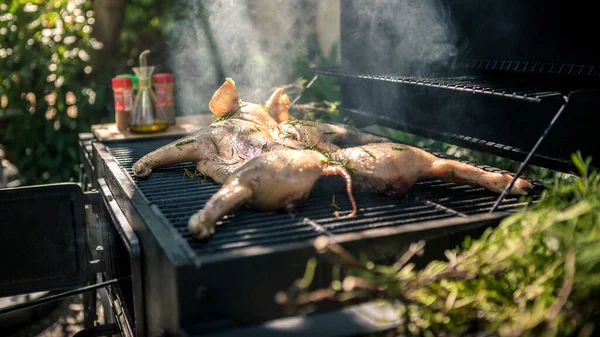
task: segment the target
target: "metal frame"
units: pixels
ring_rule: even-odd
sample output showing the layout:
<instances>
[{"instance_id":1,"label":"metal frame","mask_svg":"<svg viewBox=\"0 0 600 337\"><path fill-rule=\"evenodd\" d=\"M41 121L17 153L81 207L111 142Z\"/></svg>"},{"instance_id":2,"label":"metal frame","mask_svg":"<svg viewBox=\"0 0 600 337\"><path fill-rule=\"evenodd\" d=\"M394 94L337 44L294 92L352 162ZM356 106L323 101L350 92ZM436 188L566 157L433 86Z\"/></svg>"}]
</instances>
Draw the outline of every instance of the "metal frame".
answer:
<instances>
[{"instance_id":1,"label":"metal frame","mask_svg":"<svg viewBox=\"0 0 600 337\"><path fill-rule=\"evenodd\" d=\"M143 322L140 323L140 317L136 316L136 328L146 329L143 336L157 334L163 329L170 331L178 331L180 322L177 302L178 292L176 279L164 278L165 274L176 275L177 268L191 264L189 252L184 250L185 244L177 241L172 229L161 220L156 209L136 189L133 183L114 160L103 144L99 142L93 142L93 159L98 180L103 182L108 189L104 189L107 194L107 200L111 205L110 209L119 209L121 214L114 218L119 221L126 219L131 231L127 230L122 233L126 236L130 233L136 233L139 250L144 252L138 267L132 268L132 273L136 270L141 270L140 284L134 285L135 290L142 293L139 299L151 299L158 305L146 306L138 301L138 310L134 309L134 315L139 315L142 310ZM161 312L171 312L162 322L155 317L162 317Z\"/></svg>"},{"instance_id":2,"label":"metal frame","mask_svg":"<svg viewBox=\"0 0 600 337\"><path fill-rule=\"evenodd\" d=\"M103 198L106 211L119 236L128 252L130 261L131 279L133 294L133 317L129 314L124 305L119 305L115 307L115 316L123 331L127 332L126 336L133 335L132 331L135 329L135 336L141 337L145 336L144 303L142 276L142 259L140 245L138 238L125 215L121 210L113 196L104 179L100 178L98 181L98 185ZM115 306L114 301L119 299L120 290L115 286L107 294L110 299L111 306ZM129 322L133 322L133 329Z\"/></svg>"}]
</instances>

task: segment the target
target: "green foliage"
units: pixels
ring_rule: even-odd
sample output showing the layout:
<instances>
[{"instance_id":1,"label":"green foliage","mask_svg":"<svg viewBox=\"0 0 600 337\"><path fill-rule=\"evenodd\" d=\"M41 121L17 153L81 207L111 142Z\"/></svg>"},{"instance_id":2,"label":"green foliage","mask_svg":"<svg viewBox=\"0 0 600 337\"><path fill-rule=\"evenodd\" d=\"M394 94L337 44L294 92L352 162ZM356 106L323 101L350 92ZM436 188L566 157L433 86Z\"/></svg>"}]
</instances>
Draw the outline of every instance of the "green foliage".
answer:
<instances>
[{"instance_id":1,"label":"green foliage","mask_svg":"<svg viewBox=\"0 0 600 337\"><path fill-rule=\"evenodd\" d=\"M1 101L0 110L0 141L18 165L23 183L34 184L69 180L76 175L76 167L79 161L77 150L77 133L89 130L89 125L101 112L102 102L106 102L105 92L97 90L102 77L94 73L89 61L94 48L100 48L100 44L91 37L93 18L90 1L21 1L0 4L0 93Z\"/></svg>"},{"instance_id":2,"label":"green foliage","mask_svg":"<svg viewBox=\"0 0 600 337\"><path fill-rule=\"evenodd\" d=\"M320 76L311 86L310 88L303 92L302 97L291 112L299 119L313 120L324 122L341 122L339 107L341 98L340 88L335 77L329 76ZM300 77L295 85L296 88L305 88L315 75L310 69L314 67L324 67L336 65L336 56L339 48L335 45L328 56L318 54L314 59L302 58L298 59L294 66L295 71ZM289 97L294 100L294 94ZM296 94L292 89L291 93Z\"/></svg>"},{"instance_id":3,"label":"green foliage","mask_svg":"<svg viewBox=\"0 0 600 337\"><path fill-rule=\"evenodd\" d=\"M341 301L378 298L392 306L393 302L402 322L398 326L398 333L405 335L431 336L435 335L462 336L483 332L499 336L564 336L576 334L589 337L595 329L595 319L600 313L600 193L600 174L588 170L589 159L585 161L578 152L571 158L579 169L578 177L571 180L557 180L546 189L539 202L504 219L496 229L488 231L478 240L467 239L462 248L446 252L447 261L433 261L419 271L409 260L423 249L424 242L413 244L397 263L391 266L356 260L339 246L320 250L330 252L343 265L346 276L341 289L337 280L321 297ZM294 298L295 304L313 302L320 297L307 292L307 285Z\"/></svg>"},{"instance_id":4,"label":"green foliage","mask_svg":"<svg viewBox=\"0 0 600 337\"><path fill-rule=\"evenodd\" d=\"M130 72L128 62L132 63L143 49L152 48L160 62L164 61L166 47L162 38L172 20L170 12L172 1L143 0L128 1L126 11L127 15L121 36L122 51L112 59L102 60L108 70L101 73L95 72L92 61L95 50L103 46L91 36L94 19L91 0L57 0L49 2L43 1L19 0L0 4L0 134L0 142L18 167L22 184L37 184L73 180L77 175L77 167L79 163L77 133L90 131L91 124L114 121L110 78L120 72Z\"/></svg>"},{"instance_id":5,"label":"green foliage","mask_svg":"<svg viewBox=\"0 0 600 337\"><path fill-rule=\"evenodd\" d=\"M150 48L155 52L148 56L153 64L163 64L166 60L167 54L163 52L167 49L165 38L173 22L174 18L172 10L175 0L132 0L127 2L126 17L121 35L121 55L119 68L125 71L131 72L130 67L137 63L139 54L144 50Z\"/></svg>"}]
</instances>

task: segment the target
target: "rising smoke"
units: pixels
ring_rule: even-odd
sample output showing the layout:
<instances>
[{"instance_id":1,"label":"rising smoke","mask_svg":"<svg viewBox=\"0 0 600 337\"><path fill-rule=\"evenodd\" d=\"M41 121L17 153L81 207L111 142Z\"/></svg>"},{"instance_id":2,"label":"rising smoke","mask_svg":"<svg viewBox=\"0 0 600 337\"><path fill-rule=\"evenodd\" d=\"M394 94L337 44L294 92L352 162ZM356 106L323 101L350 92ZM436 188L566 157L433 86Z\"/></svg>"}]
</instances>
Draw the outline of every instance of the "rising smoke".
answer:
<instances>
[{"instance_id":1,"label":"rising smoke","mask_svg":"<svg viewBox=\"0 0 600 337\"><path fill-rule=\"evenodd\" d=\"M317 0L305 1L265 0L261 1L229 0L208 1L182 0L175 9L179 17L170 34L170 39L172 46L172 68L177 82L179 93L178 102L183 113L190 114L206 111L207 104L215 89L223 82L225 77L232 77L235 81L242 99L247 101L264 102L273 88L295 81L293 65L298 58L308 54L307 42L310 34L314 34L314 23L310 23L317 7Z\"/></svg>"},{"instance_id":2,"label":"rising smoke","mask_svg":"<svg viewBox=\"0 0 600 337\"><path fill-rule=\"evenodd\" d=\"M350 35L343 38L349 38L354 41L360 41L369 48L354 48L355 52L363 54L359 61L368 71L387 74L394 73L405 75L422 75L428 72L429 68L439 66L446 66L458 52L456 44L456 34L447 10L440 0L359 0L352 2L352 11L355 15L349 23L352 27ZM355 64L348 64L350 68Z\"/></svg>"},{"instance_id":3,"label":"rising smoke","mask_svg":"<svg viewBox=\"0 0 600 337\"><path fill-rule=\"evenodd\" d=\"M270 90L295 80L293 64L298 58L310 55L309 43L315 32L315 16L320 0L217 0L213 1L181 0L175 9L177 20L170 33L171 64L176 80L179 110L185 114L193 114L206 111L207 104L214 91L223 81L225 77L231 77L235 80L243 100L261 102L267 98ZM374 67L385 67L399 73L420 71L429 65L444 63L456 55L455 35L446 12L437 0L361 0L352 2L361 27L353 34L363 34L362 39L368 35L369 50L356 50L357 53L364 53ZM349 5L347 0L341 0L341 7Z\"/></svg>"}]
</instances>

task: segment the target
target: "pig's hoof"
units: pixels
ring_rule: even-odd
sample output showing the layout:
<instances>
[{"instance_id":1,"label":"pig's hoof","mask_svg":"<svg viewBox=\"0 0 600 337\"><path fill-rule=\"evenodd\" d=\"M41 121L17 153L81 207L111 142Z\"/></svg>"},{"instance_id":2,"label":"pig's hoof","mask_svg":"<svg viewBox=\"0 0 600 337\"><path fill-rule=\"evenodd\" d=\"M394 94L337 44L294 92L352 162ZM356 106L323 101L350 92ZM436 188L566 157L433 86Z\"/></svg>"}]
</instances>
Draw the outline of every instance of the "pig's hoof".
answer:
<instances>
[{"instance_id":1,"label":"pig's hoof","mask_svg":"<svg viewBox=\"0 0 600 337\"><path fill-rule=\"evenodd\" d=\"M142 162L139 162L139 161L134 164L132 168L133 172L136 177L146 177L148 176L152 173L152 169L148 167Z\"/></svg>"},{"instance_id":2,"label":"pig's hoof","mask_svg":"<svg viewBox=\"0 0 600 337\"><path fill-rule=\"evenodd\" d=\"M188 229L192 236L198 239L203 239L208 237L213 234L214 234L215 230L215 224L207 220L204 215L204 211L200 209L200 211L191 216L188 222Z\"/></svg>"}]
</instances>

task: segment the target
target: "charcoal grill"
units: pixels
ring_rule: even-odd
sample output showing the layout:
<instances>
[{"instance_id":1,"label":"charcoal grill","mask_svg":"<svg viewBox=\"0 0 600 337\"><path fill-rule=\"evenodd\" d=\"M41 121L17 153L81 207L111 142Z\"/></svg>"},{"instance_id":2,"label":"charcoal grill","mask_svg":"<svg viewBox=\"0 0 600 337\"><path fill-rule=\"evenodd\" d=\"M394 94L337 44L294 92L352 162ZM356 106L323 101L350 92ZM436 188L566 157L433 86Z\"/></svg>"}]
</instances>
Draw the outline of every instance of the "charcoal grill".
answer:
<instances>
[{"instance_id":1,"label":"charcoal grill","mask_svg":"<svg viewBox=\"0 0 600 337\"><path fill-rule=\"evenodd\" d=\"M80 134L81 185L42 186L0 191L0 208L23 213L28 205L11 201L15 192L23 200L37 197L38 205L55 202L71 217L56 216L51 229L40 225L35 230L54 236L62 228L69 250L44 246L47 259L41 262L34 253L27 255L29 265L52 264L29 273L26 280L0 273L0 295L87 285L84 290L98 289L109 313L108 322L124 336L267 336L284 335L349 336L387 328L377 320L391 314L369 302L344 308L332 303L322 303L308 316L294 316L284 312L274 299L276 292L284 290L303 274L307 259L315 255L312 243L318 235L328 235L355 253L366 253L377 262L392 262L405 251L410 243L423 239L427 240L426 254L415 261L420 265L443 256L444 250L456 247L467 235L476 236L526 203L515 196L500 196L480 188L434 180L418 182L402 200L373 193L356 193L359 214L351 219L335 218L331 207L333 196L342 213L351 209L340 181L333 177L322 178L308 200L301 204L297 213L260 213L245 208L225 217L215 235L205 242L192 239L186 227L188 218L220 187L209 179L189 178L184 169L193 170L193 164L187 163L156 169L148 180L132 176L131 165L143 155L183 135L160 136L114 140L98 140L91 134ZM376 124L567 173L571 169L570 154L578 149L597 158L598 150L594 145L593 123L586 123L600 103L600 70L596 56L582 46L591 24L580 11L566 10L561 1L533 1L511 8L538 23L535 34L527 34L528 20L500 29L489 23L489 13L502 13L503 2L443 1L458 31L460 52L450 63L433 65L418 61L400 66L390 53L373 53L376 41L371 34L379 34L402 47L402 32L390 32L383 14L400 10L400 1L376 2L382 9L371 11L368 18L356 16L369 1L346 1L342 7L342 62L338 67L314 68L315 75L337 77L342 90L342 116L358 127ZM0 237L0 247L21 247L44 244L30 238L31 226L23 225ZM331 266L325 261L317 268L314 287L329 285ZM46 221L44 212L29 214L31 224ZM533 203L544 188L534 181ZM556 31L555 19L560 13L562 30ZM477 165L487 170L499 171L492 167Z\"/></svg>"}]
</instances>

